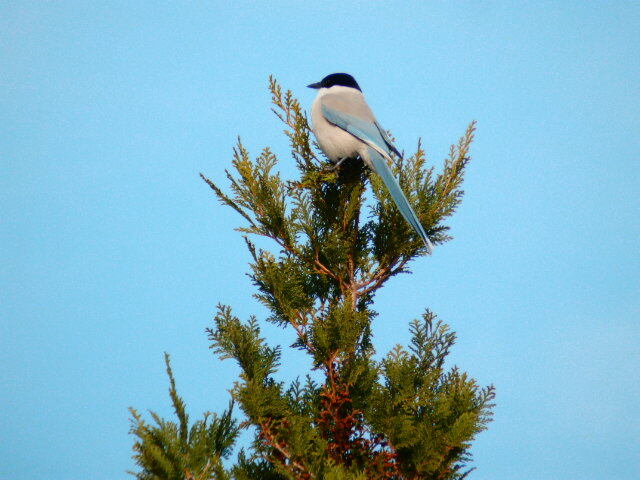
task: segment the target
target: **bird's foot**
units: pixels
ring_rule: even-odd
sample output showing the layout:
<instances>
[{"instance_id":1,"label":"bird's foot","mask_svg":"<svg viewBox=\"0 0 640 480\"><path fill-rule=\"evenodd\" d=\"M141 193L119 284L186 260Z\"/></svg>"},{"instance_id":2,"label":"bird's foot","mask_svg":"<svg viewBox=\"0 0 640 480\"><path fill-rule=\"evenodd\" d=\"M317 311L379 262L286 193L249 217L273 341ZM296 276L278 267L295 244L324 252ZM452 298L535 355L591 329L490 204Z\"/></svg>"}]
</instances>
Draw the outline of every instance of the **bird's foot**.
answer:
<instances>
[{"instance_id":1,"label":"bird's foot","mask_svg":"<svg viewBox=\"0 0 640 480\"><path fill-rule=\"evenodd\" d=\"M325 169L325 171L332 172L337 170L343 162L349 159L349 157L344 157L342 158L332 166L327 166Z\"/></svg>"}]
</instances>

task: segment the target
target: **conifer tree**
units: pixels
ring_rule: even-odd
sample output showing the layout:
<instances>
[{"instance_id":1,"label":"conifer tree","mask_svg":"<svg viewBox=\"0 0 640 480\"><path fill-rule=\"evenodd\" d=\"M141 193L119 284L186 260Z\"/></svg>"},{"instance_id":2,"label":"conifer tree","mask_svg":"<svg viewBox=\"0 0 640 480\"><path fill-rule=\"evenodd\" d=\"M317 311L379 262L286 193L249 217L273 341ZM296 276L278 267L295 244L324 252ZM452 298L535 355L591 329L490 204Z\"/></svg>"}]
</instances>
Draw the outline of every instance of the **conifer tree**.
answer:
<instances>
[{"instance_id":1,"label":"conifer tree","mask_svg":"<svg viewBox=\"0 0 640 480\"><path fill-rule=\"evenodd\" d=\"M288 385L277 379L281 348L268 344L255 317L241 322L227 305L219 305L212 327L207 330L213 351L222 359L233 359L242 371L230 394L246 418L242 426L254 427L255 438L248 454L243 449L230 472L219 472L239 480L262 479L374 479L378 480L461 479L469 473L470 443L490 422L494 387L483 388L456 367L448 368L444 362L455 340L455 334L429 310L409 324L411 342L408 347L397 346L380 360L375 359L371 327L372 321L403 322L397 318L380 318L373 308L374 295L394 276L407 272L410 261L427 255L425 245L400 214L381 181L356 158L342 164L338 170L330 168L312 138L307 116L294 96L271 78L269 87L276 116L284 123L300 178L285 181L276 169L278 158L268 147L253 159L239 139L234 151L233 170L226 173L231 187L228 193L202 175L219 200L241 215L245 243L251 256L250 276L257 289L256 298L271 312L266 320L291 331L293 347L309 355L314 370ZM395 157L394 172L434 246L450 240L445 222L462 200L462 181L474 132L474 122L456 145L452 146L440 174L426 164L426 155L420 143L411 157ZM275 251L260 250L251 239L256 236L270 239Z\"/></svg>"}]
</instances>

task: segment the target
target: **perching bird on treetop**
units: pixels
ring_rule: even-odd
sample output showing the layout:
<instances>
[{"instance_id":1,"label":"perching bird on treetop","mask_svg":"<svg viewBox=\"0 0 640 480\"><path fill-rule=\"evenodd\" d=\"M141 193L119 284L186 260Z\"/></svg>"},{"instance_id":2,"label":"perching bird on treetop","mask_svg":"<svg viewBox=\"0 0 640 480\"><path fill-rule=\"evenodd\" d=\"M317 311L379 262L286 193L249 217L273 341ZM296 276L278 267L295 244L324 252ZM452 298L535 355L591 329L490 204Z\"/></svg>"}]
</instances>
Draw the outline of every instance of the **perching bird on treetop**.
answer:
<instances>
[{"instance_id":1,"label":"perching bird on treetop","mask_svg":"<svg viewBox=\"0 0 640 480\"><path fill-rule=\"evenodd\" d=\"M386 131L381 127L367 103L357 82L351 75L344 73L335 73L325 77L319 82L308 85L309 88L318 89L318 94L313 104L311 113L314 133L323 152L330 160L338 165L344 160L358 156L383 180L400 212L405 219L422 239L427 247L427 252L431 254L433 247L417 217L386 162L393 162L390 156L391 152L401 155L392 143Z\"/></svg>"}]
</instances>

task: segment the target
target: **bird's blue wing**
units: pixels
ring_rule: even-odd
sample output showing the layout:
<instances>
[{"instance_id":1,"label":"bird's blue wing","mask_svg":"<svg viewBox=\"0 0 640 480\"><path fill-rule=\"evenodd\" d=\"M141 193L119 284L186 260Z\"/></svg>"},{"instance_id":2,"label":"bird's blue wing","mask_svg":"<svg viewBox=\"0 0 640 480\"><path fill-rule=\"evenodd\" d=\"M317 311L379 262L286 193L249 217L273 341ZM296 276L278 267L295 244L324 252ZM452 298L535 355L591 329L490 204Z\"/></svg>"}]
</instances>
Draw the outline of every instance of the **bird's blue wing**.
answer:
<instances>
[{"instance_id":1,"label":"bird's blue wing","mask_svg":"<svg viewBox=\"0 0 640 480\"><path fill-rule=\"evenodd\" d=\"M337 126L358 138L364 142L383 150L385 153L389 154L389 149L380 130L376 124L337 110L322 104L322 112L327 121Z\"/></svg>"},{"instance_id":2,"label":"bird's blue wing","mask_svg":"<svg viewBox=\"0 0 640 480\"><path fill-rule=\"evenodd\" d=\"M381 135L389 150L393 151L398 157L402 158L402 154L396 148L386 130L376 121L375 124L376 127L379 131Z\"/></svg>"},{"instance_id":3,"label":"bird's blue wing","mask_svg":"<svg viewBox=\"0 0 640 480\"><path fill-rule=\"evenodd\" d=\"M322 110L324 117L331 123L341 128L367 144L371 169L380 176L405 220L410 224L426 245L428 253L432 253L433 247L420 222L388 165L387 160L392 161L389 155L389 147L382 134L382 130L377 124L365 121L323 105Z\"/></svg>"}]
</instances>

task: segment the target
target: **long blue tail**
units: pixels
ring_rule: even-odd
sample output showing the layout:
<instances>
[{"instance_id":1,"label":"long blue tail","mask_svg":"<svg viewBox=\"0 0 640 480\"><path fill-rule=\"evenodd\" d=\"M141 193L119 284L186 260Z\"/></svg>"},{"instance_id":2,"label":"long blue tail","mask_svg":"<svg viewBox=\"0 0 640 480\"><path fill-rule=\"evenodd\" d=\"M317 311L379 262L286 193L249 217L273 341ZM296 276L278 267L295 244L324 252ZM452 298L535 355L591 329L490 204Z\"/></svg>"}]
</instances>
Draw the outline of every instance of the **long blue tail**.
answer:
<instances>
[{"instance_id":1,"label":"long blue tail","mask_svg":"<svg viewBox=\"0 0 640 480\"><path fill-rule=\"evenodd\" d=\"M420 222L408 201L401 188L386 162L386 161L379 152L372 148L368 147L369 158L374 172L380 176L390 193L394 201L400 212L405 219L413 228L423 240L427 248L428 253L431 254L433 250L433 246L426 234Z\"/></svg>"}]
</instances>

